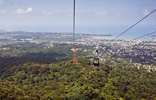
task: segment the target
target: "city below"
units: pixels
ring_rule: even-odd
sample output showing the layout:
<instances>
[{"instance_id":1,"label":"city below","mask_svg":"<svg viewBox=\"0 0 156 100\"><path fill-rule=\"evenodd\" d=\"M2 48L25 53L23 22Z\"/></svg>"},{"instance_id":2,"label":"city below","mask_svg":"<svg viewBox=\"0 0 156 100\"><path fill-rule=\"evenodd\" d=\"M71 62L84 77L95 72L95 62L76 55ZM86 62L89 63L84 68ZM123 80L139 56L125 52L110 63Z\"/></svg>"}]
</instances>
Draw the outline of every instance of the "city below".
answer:
<instances>
[{"instance_id":1,"label":"city below","mask_svg":"<svg viewBox=\"0 0 156 100\"><path fill-rule=\"evenodd\" d=\"M143 64L156 64L156 42L155 40L151 41L144 41L132 39L130 40L117 40L111 41L113 40L103 39L112 36L108 34L106 35L88 34L84 34L78 33L75 35L75 45L85 45L93 47L91 48L83 48L77 47L77 50L81 50L85 51L92 52L93 55L95 55L95 51L96 49L99 50L99 57L101 61L105 61L106 58L112 58L112 57L125 59L129 61L129 62L133 62ZM5 47L5 45L2 49L2 45L13 44L28 42L37 44L44 43L45 43L45 47L42 48L48 48L48 47L53 45L54 44L73 44L73 34L68 32L33 32L13 31L0 31L0 43L1 47L0 50L2 50L4 51L9 49L9 47Z\"/></svg>"}]
</instances>

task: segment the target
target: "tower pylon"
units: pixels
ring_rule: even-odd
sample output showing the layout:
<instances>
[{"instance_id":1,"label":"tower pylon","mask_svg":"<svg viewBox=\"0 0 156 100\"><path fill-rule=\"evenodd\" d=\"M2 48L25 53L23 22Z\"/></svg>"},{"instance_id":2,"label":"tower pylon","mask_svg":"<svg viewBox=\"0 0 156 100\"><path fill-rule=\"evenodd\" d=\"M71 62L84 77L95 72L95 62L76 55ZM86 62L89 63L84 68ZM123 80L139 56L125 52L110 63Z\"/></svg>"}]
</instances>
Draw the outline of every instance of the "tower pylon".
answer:
<instances>
[{"instance_id":1,"label":"tower pylon","mask_svg":"<svg viewBox=\"0 0 156 100\"><path fill-rule=\"evenodd\" d=\"M76 46L74 46L73 51L74 54L73 59L73 64L78 64L77 59L76 50Z\"/></svg>"}]
</instances>

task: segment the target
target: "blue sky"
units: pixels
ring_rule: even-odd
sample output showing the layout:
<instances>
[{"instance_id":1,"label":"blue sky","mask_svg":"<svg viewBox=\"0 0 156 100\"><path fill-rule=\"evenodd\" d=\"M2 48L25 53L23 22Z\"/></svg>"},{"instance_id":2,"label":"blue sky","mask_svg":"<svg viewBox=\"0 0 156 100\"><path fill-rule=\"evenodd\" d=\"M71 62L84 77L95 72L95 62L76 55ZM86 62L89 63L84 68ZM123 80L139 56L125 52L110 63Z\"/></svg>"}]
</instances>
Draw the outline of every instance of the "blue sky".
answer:
<instances>
[{"instance_id":1,"label":"blue sky","mask_svg":"<svg viewBox=\"0 0 156 100\"><path fill-rule=\"evenodd\" d=\"M30 31L51 32L72 32L72 26L73 0L0 0L0 30L4 30L25 31ZM115 37L116 36L128 28L142 18L155 9L156 9L156 0L76 0L76 31L77 33L100 34L110 34L114 36ZM119 38L130 38L137 37L141 35L156 31L156 12L155 12L136 26Z\"/></svg>"}]
</instances>

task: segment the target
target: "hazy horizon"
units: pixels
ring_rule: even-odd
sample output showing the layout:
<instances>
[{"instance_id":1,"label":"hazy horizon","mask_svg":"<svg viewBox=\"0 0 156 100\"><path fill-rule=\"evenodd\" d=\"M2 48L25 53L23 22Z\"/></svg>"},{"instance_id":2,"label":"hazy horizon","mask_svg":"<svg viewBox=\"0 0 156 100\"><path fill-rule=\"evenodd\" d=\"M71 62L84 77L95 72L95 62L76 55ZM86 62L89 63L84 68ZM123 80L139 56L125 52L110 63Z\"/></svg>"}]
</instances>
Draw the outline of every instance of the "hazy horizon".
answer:
<instances>
[{"instance_id":1,"label":"hazy horizon","mask_svg":"<svg viewBox=\"0 0 156 100\"><path fill-rule=\"evenodd\" d=\"M26 0L28 1L22 0L13 0L15 1L0 0L0 22L1 20L0 26L0 30L22 31L39 32L72 32L73 18L73 0L64 1L60 0L48 0L44 1L40 0ZM156 1L154 0L140 0L136 1L132 0L127 1L119 0L95 0L76 0L76 33L97 34L110 34L113 36L117 36L139 20L148 14L155 9ZM154 13L140 23L125 34L118 39L122 38L121 39L126 37L130 39L136 37L155 31L156 27L156 22L155 20L156 16L156 12L154 12Z\"/></svg>"}]
</instances>

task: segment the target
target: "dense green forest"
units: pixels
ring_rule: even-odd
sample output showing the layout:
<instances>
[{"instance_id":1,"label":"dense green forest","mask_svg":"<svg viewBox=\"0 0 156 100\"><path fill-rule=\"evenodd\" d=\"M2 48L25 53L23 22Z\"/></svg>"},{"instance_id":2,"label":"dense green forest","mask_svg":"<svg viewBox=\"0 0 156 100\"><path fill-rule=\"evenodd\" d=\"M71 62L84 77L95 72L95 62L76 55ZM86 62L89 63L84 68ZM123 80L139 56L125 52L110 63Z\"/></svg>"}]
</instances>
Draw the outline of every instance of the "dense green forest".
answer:
<instances>
[{"instance_id":1,"label":"dense green forest","mask_svg":"<svg viewBox=\"0 0 156 100\"><path fill-rule=\"evenodd\" d=\"M14 66L6 70L1 76L0 87L1 87L0 92L0 99L3 100L13 99L18 100L39 100L37 99L45 100L49 99L50 100L86 100L90 99L97 100L144 100L156 100L156 81L155 79L156 75L155 71L148 72L143 68L139 70L136 68L130 68L124 69L117 67L112 67L108 65L100 64L99 68L88 64L89 60L87 58L79 60L79 64L75 65L72 64L72 61L64 61L57 63L46 64L30 63L26 63L22 65Z\"/></svg>"},{"instance_id":2,"label":"dense green forest","mask_svg":"<svg viewBox=\"0 0 156 100\"><path fill-rule=\"evenodd\" d=\"M71 51L72 47L72 45L62 44L56 44L52 45L52 46L46 43L40 43L40 44L25 42L27 43L6 44L8 45L6 45L0 46L0 75L4 73L3 72L9 67L13 67L11 66L18 65L28 63L34 63L45 64L56 63L62 61L64 61L72 59L73 55L73 52ZM78 51L77 53L79 56L79 58L83 58L81 57L84 56L88 54L87 52L82 51ZM81 45L80 47L82 47Z\"/></svg>"},{"instance_id":3,"label":"dense green forest","mask_svg":"<svg viewBox=\"0 0 156 100\"><path fill-rule=\"evenodd\" d=\"M110 64L111 59L107 59L105 63L100 63L100 67L94 67L88 58L82 58L84 57L79 58L77 65L72 64L72 53L70 50L72 46L70 45L56 45L50 48L43 49L41 43L39 47L39 45L31 44L33 48L24 48L31 45L26 44L21 46L16 45L6 45L5 48L12 47L11 49L5 50L1 50L0 63L0 72L1 70L0 77L0 100L61 100L90 100L88 99L97 100L156 100L156 71L152 70L148 71L143 66L135 67L131 64L120 62L116 60L116 65ZM82 52L78 51L79 56L84 56L88 54L87 52ZM15 53L11 54L12 51L15 51Z\"/></svg>"}]
</instances>

